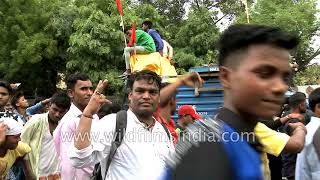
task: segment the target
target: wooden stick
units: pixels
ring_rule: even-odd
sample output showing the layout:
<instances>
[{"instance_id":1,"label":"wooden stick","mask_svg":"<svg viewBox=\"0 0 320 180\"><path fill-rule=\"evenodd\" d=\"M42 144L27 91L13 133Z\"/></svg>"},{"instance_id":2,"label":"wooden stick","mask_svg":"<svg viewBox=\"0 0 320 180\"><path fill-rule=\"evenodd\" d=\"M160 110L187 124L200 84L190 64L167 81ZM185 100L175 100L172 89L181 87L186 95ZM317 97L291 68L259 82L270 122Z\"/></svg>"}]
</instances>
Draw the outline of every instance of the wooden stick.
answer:
<instances>
[{"instance_id":1,"label":"wooden stick","mask_svg":"<svg viewBox=\"0 0 320 180\"><path fill-rule=\"evenodd\" d=\"M124 23L123 18L120 14L121 19L122 27L124 39L125 45L125 47L127 47L127 43L125 34L124 29Z\"/></svg>"}]
</instances>

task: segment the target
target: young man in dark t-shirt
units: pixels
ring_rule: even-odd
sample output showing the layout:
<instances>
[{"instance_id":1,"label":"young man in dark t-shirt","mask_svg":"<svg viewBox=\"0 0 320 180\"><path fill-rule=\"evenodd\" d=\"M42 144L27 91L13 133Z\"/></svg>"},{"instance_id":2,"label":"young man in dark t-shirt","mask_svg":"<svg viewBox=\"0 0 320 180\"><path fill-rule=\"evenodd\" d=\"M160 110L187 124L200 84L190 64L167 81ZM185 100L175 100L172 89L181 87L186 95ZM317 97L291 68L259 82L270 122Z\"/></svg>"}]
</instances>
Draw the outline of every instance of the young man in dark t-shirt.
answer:
<instances>
[{"instance_id":1,"label":"young man in dark t-shirt","mask_svg":"<svg viewBox=\"0 0 320 180\"><path fill-rule=\"evenodd\" d=\"M253 131L259 119L269 119L278 112L284 100L284 95L288 88L287 80L290 76L291 70L289 63L289 59L290 55L289 50L293 49L298 43L297 37L284 32L277 28L259 25L232 25L222 35L219 41L219 52L218 59L220 71L219 72L219 78L222 84L224 91L224 105L219 111L214 121L210 120L198 121L186 129L191 134L197 133L201 135L198 137L188 135L181 143L177 145L177 150L172 162L169 162L170 167L166 175L165 179L217 179L258 180L263 179L260 157L261 144L255 136ZM245 134L250 136L243 136Z\"/></svg>"},{"instance_id":2,"label":"young man in dark t-shirt","mask_svg":"<svg viewBox=\"0 0 320 180\"><path fill-rule=\"evenodd\" d=\"M287 178L289 180L294 180L295 178L295 171L296 163L297 153L294 153L282 152L281 156L282 158L282 176ZM306 112L307 108L306 101L306 97L303 93L299 92L296 93L289 97L289 101L290 113L300 114L302 118L303 117L305 116L301 115ZM288 121L284 126L280 127L280 130L285 133L291 136L293 131L289 124L290 123L304 122L304 119L293 118Z\"/></svg>"}]
</instances>

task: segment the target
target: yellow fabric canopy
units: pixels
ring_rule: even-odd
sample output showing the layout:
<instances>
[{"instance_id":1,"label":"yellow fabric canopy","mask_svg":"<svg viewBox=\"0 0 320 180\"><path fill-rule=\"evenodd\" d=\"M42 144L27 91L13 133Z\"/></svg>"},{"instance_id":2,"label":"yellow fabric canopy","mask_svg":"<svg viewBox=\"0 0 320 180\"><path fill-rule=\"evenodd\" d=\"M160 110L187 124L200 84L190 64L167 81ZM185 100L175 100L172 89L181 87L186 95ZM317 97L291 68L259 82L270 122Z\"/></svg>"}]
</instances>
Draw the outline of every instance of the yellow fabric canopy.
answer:
<instances>
[{"instance_id":1,"label":"yellow fabric canopy","mask_svg":"<svg viewBox=\"0 0 320 180\"><path fill-rule=\"evenodd\" d=\"M174 66L170 64L169 60L165 57L163 57L157 52L149 54L140 54L132 55L130 58L130 62L131 72L139 71L144 70L150 70L156 73L161 76L171 76L169 77L175 76L173 77L177 76L177 73Z\"/></svg>"}]
</instances>

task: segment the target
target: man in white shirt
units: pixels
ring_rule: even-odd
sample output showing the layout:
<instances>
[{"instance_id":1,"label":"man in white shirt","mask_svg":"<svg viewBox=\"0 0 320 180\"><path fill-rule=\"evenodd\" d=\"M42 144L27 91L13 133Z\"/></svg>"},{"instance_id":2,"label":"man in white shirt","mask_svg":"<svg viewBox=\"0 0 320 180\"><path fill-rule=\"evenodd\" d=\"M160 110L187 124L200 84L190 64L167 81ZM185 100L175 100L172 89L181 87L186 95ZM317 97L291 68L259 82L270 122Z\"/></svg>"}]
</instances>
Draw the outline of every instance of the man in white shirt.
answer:
<instances>
[{"instance_id":1,"label":"man in white shirt","mask_svg":"<svg viewBox=\"0 0 320 180\"><path fill-rule=\"evenodd\" d=\"M298 154L296 162L295 179L298 180L319 180L320 178L320 154L317 154L317 150L315 145L314 142L314 138L319 135L317 131L319 130L320 126L320 88L318 88L313 91L312 91L308 98L310 109L315 113L313 114L317 117L311 117L311 121L306 125L307 131L308 132L306 136L304 149ZM319 138L318 136L317 139Z\"/></svg>"},{"instance_id":2,"label":"man in white shirt","mask_svg":"<svg viewBox=\"0 0 320 180\"><path fill-rule=\"evenodd\" d=\"M68 76L66 80L67 90L68 94L72 101L71 106L69 110L61 120L59 124L54 132L54 137L55 145L60 161L61 179L66 180L89 180L92 174L94 168L93 165L83 168L78 169L72 166L69 156L70 149L73 145L73 141L76 129L79 123L82 112L87 105L93 93L92 88L92 84L88 76L84 74L79 73L75 73ZM98 116L94 114L94 121L98 121Z\"/></svg>"},{"instance_id":3,"label":"man in white shirt","mask_svg":"<svg viewBox=\"0 0 320 180\"><path fill-rule=\"evenodd\" d=\"M104 176L106 169L106 158L109 154L112 140L114 138L116 123L116 114L111 114L106 116L96 123L92 123L93 116L98 110L100 106L108 101L101 93L108 81L100 81L95 92L88 105L84 110L78 127L76 133L76 137L82 138L75 138L74 147L69 154L74 166L79 167L84 167L92 165L101 161L102 173L103 179L118 180L124 179L137 180L151 180L159 178L165 167L165 162L167 157L174 149L173 143L169 138L163 126L152 117L158 105L160 98L160 90L161 78L155 73L148 70L143 70L132 75L128 81L130 91L128 96L129 102L129 109L127 112L127 125L123 141L117 150L112 160L106 176Z\"/></svg>"},{"instance_id":4,"label":"man in white shirt","mask_svg":"<svg viewBox=\"0 0 320 180\"><path fill-rule=\"evenodd\" d=\"M66 113L69 110L71 103L70 99L66 93L62 92L53 95L50 101L49 112L32 116L30 120L25 124L21 137L22 142L26 143L30 146L32 150L27 156L31 163L31 168L37 179L45 179L60 180L60 172L59 161L57 153L54 146L53 136L53 132L61 119Z\"/></svg>"}]
</instances>

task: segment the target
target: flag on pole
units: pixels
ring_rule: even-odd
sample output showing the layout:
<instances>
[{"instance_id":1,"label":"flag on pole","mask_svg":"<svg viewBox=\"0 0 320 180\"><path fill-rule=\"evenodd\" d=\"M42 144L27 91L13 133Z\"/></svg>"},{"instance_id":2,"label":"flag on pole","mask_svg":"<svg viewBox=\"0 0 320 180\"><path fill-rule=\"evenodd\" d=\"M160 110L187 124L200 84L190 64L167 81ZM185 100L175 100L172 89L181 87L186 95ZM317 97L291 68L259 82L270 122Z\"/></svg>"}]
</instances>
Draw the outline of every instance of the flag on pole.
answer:
<instances>
[{"instance_id":1,"label":"flag on pole","mask_svg":"<svg viewBox=\"0 0 320 180\"><path fill-rule=\"evenodd\" d=\"M128 44L129 48L130 47L135 44L136 40L136 21L134 21L132 28L132 32L129 43Z\"/></svg>"},{"instance_id":2,"label":"flag on pole","mask_svg":"<svg viewBox=\"0 0 320 180\"><path fill-rule=\"evenodd\" d=\"M116 0L116 4L119 12L121 17L122 15L123 17L123 12L122 7L121 0Z\"/></svg>"},{"instance_id":3,"label":"flag on pole","mask_svg":"<svg viewBox=\"0 0 320 180\"><path fill-rule=\"evenodd\" d=\"M120 26L122 26L123 35L125 44L126 47L127 45L127 41L125 36L124 27L123 15L123 11L122 7L121 0L116 0L116 2L117 8L120 14L121 22L120 21Z\"/></svg>"}]
</instances>

